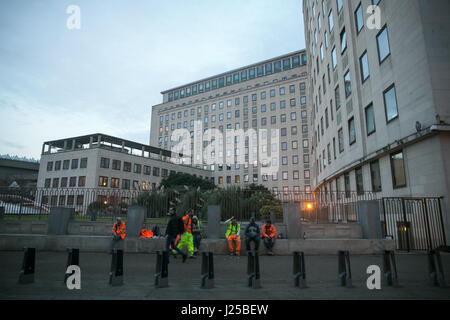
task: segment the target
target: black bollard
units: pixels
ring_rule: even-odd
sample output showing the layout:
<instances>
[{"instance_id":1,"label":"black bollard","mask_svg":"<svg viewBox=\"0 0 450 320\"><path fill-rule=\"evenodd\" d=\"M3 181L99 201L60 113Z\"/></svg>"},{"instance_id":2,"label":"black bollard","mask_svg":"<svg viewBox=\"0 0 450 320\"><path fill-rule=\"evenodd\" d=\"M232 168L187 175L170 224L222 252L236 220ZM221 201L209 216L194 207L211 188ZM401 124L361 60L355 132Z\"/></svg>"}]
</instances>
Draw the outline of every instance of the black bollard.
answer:
<instances>
[{"instance_id":1,"label":"black bollard","mask_svg":"<svg viewBox=\"0 0 450 320\"><path fill-rule=\"evenodd\" d=\"M155 287L159 288L168 287L168 252L166 251L157 251L156 254L157 256L155 272Z\"/></svg>"},{"instance_id":2,"label":"black bollard","mask_svg":"<svg viewBox=\"0 0 450 320\"><path fill-rule=\"evenodd\" d=\"M34 282L35 266L35 248L29 248L25 247L24 250L24 255L22 267L19 277L19 284L27 284L32 283Z\"/></svg>"},{"instance_id":3,"label":"black bollard","mask_svg":"<svg viewBox=\"0 0 450 320\"><path fill-rule=\"evenodd\" d=\"M257 252L251 252L251 251L247 253L248 255L247 278L248 282L248 286L253 288L254 289L261 288L260 278L259 263L259 257Z\"/></svg>"},{"instance_id":4,"label":"black bollard","mask_svg":"<svg viewBox=\"0 0 450 320\"><path fill-rule=\"evenodd\" d=\"M75 248L69 248L67 249L68 253L68 258L67 260L66 271L69 266L74 265L79 266L79 249ZM65 273L64 282L66 285L67 279L68 277L72 275L69 273Z\"/></svg>"},{"instance_id":5,"label":"black bollard","mask_svg":"<svg viewBox=\"0 0 450 320\"><path fill-rule=\"evenodd\" d=\"M114 249L112 256L111 265L111 270L109 274L110 276L109 280L109 284L113 286L119 286L123 285L123 250L119 249Z\"/></svg>"},{"instance_id":6,"label":"black bollard","mask_svg":"<svg viewBox=\"0 0 450 320\"><path fill-rule=\"evenodd\" d=\"M430 250L428 253L428 259L429 273L430 281L433 286L446 287L445 282L442 263L440 254L439 250Z\"/></svg>"},{"instance_id":7,"label":"black bollard","mask_svg":"<svg viewBox=\"0 0 450 320\"><path fill-rule=\"evenodd\" d=\"M305 261L304 256L304 252L294 252L293 257L293 264L294 286L296 287L303 288L307 288L306 283Z\"/></svg>"},{"instance_id":8,"label":"black bollard","mask_svg":"<svg viewBox=\"0 0 450 320\"><path fill-rule=\"evenodd\" d=\"M213 253L211 252L202 252L202 256L201 277L201 288L210 289L214 287L214 270L213 257Z\"/></svg>"},{"instance_id":9,"label":"black bollard","mask_svg":"<svg viewBox=\"0 0 450 320\"><path fill-rule=\"evenodd\" d=\"M383 256L383 270L384 278L386 282L387 286L392 286L397 287L398 285L398 276L396 264L395 259L395 255L393 251L389 251L385 250Z\"/></svg>"},{"instance_id":10,"label":"black bollard","mask_svg":"<svg viewBox=\"0 0 450 320\"><path fill-rule=\"evenodd\" d=\"M338 254L338 273L340 284L340 286L343 286L352 287L352 280L351 271L350 260L349 251L339 251Z\"/></svg>"}]
</instances>

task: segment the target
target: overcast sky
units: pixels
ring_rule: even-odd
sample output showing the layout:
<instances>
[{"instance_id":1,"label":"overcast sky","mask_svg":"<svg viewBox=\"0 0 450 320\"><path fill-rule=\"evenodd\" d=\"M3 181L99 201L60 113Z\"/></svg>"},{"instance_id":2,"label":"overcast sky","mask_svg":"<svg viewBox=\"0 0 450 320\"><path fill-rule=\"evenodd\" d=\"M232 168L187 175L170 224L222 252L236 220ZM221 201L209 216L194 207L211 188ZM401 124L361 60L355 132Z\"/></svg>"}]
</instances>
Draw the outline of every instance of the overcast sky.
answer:
<instances>
[{"instance_id":1,"label":"overcast sky","mask_svg":"<svg viewBox=\"0 0 450 320\"><path fill-rule=\"evenodd\" d=\"M233 69L304 48L303 20L300 0L137 0L130 1L96 0L48 0L44 1L12 0L0 0L0 153L39 158L43 141L100 132L143 143L148 144L151 116L151 106L162 102L161 91ZM81 11L81 29L68 30L66 23L71 14L65 13L69 5L78 5Z\"/></svg>"}]
</instances>

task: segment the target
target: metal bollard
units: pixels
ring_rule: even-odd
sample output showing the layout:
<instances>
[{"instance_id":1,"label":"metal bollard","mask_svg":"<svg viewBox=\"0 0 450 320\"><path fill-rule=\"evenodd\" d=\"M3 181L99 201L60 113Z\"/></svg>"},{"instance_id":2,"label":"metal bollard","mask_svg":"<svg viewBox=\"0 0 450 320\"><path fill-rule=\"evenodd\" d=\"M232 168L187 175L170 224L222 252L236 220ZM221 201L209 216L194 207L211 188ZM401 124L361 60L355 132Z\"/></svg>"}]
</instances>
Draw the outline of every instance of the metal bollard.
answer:
<instances>
[{"instance_id":1,"label":"metal bollard","mask_svg":"<svg viewBox=\"0 0 450 320\"><path fill-rule=\"evenodd\" d=\"M32 283L34 282L35 266L35 248L29 248L25 247L24 250L24 255L22 267L19 277L19 284L27 284Z\"/></svg>"},{"instance_id":2,"label":"metal bollard","mask_svg":"<svg viewBox=\"0 0 450 320\"><path fill-rule=\"evenodd\" d=\"M294 282L294 286L303 289L303 288L307 288L306 282L305 261L304 256L304 252L294 252L293 257L293 268Z\"/></svg>"},{"instance_id":3,"label":"metal bollard","mask_svg":"<svg viewBox=\"0 0 450 320\"><path fill-rule=\"evenodd\" d=\"M339 251L338 254L338 274L340 282L340 286L343 286L352 287L352 280L351 271L350 260L349 251Z\"/></svg>"},{"instance_id":4,"label":"metal bollard","mask_svg":"<svg viewBox=\"0 0 450 320\"><path fill-rule=\"evenodd\" d=\"M79 265L79 249L75 248L69 248L67 249L68 253L68 256L66 268L72 265L80 266ZM72 275L68 273L65 273L64 282L65 284L66 282L68 277Z\"/></svg>"},{"instance_id":5,"label":"metal bollard","mask_svg":"<svg viewBox=\"0 0 450 320\"><path fill-rule=\"evenodd\" d=\"M247 270L248 286L253 288L254 289L261 288L260 278L259 263L259 257L257 252L248 252L248 263Z\"/></svg>"},{"instance_id":6,"label":"metal bollard","mask_svg":"<svg viewBox=\"0 0 450 320\"><path fill-rule=\"evenodd\" d=\"M445 282L443 268L440 254L439 250L430 250L428 253L428 261L429 273L430 281L433 286L446 287Z\"/></svg>"},{"instance_id":7,"label":"metal bollard","mask_svg":"<svg viewBox=\"0 0 450 320\"><path fill-rule=\"evenodd\" d=\"M395 255L393 251L391 251L385 250L383 256L383 270L384 278L386 282L387 286L392 286L397 287L399 286L398 281L398 276L396 264L395 259Z\"/></svg>"},{"instance_id":8,"label":"metal bollard","mask_svg":"<svg viewBox=\"0 0 450 320\"><path fill-rule=\"evenodd\" d=\"M109 280L109 284L113 286L119 286L123 285L123 250L119 249L114 249L112 256L111 265L111 270L109 274L110 276Z\"/></svg>"},{"instance_id":9,"label":"metal bollard","mask_svg":"<svg viewBox=\"0 0 450 320\"><path fill-rule=\"evenodd\" d=\"M168 252L166 251L160 251L160 250L156 252L157 256L155 274L155 287L159 288L168 287Z\"/></svg>"},{"instance_id":10,"label":"metal bollard","mask_svg":"<svg viewBox=\"0 0 450 320\"><path fill-rule=\"evenodd\" d=\"M214 272L213 253L211 252L202 252L202 256L201 277L201 288L209 289L214 288Z\"/></svg>"}]
</instances>

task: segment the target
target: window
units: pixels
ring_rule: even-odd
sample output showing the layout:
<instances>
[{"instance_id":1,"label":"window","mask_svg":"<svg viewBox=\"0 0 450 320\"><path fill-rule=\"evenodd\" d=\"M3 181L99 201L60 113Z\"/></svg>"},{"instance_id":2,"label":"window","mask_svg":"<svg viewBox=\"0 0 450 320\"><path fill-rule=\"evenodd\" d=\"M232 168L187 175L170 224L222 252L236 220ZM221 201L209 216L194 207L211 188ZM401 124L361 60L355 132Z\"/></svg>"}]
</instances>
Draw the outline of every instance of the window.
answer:
<instances>
[{"instance_id":1,"label":"window","mask_svg":"<svg viewBox=\"0 0 450 320\"><path fill-rule=\"evenodd\" d=\"M386 26L384 26L377 36L377 43L379 60L380 64L390 55L390 48L389 44L388 31Z\"/></svg>"},{"instance_id":2,"label":"window","mask_svg":"<svg viewBox=\"0 0 450 320\"><path fill-rule=\"evenodd\" d=\"M120 170L121 168L121 161L119 160L113 160L112 163L112 169L115 170Z\"/></svg>"},{"instance_id":3,"label":"window","mask_svg":"<svg viewBox=\"0 0 450 320\"><path fill-rule=\"evenodd\" d=\"M61 161L56 161L55 163L54 170L57 171L61 170Z\"/></svg>"},{"instance_id":4,"label":"window","mask_svg":"<svg viewBox=\"0 0 450 320\"><path fill-rule=\"evenodd\" d=\"M160 168L156 167L153 167L153 176L159 177L160 175Z\"/></svg>"},{"instance_id":5,"label":"window","mask_svg":"<svg viewBox=\"0 0 450 320\"><path fill-rule=\"evenodd\" d=\"M386 114L386 119L388 123L394 119L398 117L398 113L396 95L395 85L394 84L389 87L389 88L385 90L383 94Z\"/></svg>"},{"instance_id":6,"label":"window","mask_svg":"<svg viewBox=\"0 0 450 320\"><path fill-rule=\"evenodd\" d=\"M345 194L346 198L350 198L351 197L350 184L350 178L349 173L345 173L347 174L344 174L344 182Z\"/></svg>"},{"instance_id":7,"label":"window","mask_svg":"<svg viewBox=\"0 0 450 320\"><path fill-rule=\"evenodd\" d=\"M356 134L355 130L354 117L353 117L348 121L349 139L349 144L351 145L356 142Z\"/></svg>"},{"instance_id":8,"label":"window","mask_svg":"<svg viewBox=\"0 0 450 320\"><path fill-rule=\"evenodd\" d=\"M106 177L100 176L99 179L98 185L101 187L107 187L108 185L108 177Z\"/></svg>"},{"instance_id":9,"label":"window","mask_svg":"<svg viewBox=\"0 0 450 320\"><path fill-rule=\"evenodd\" d=\"M339 129L338 133L338 137L339 153L340 153L344 152L344 148L343 133L343 129L341 129L343 128Z\"/></svg>"},{"instance_id":10,"label":"window","mask_svg":"<svg viewBox=\"0 0 450 320\"><path fill-rule=\"evenodd\" d=\"M52 171L53 169L53 161L49 161L48 163L47 161L47 171Z\"/></svg>"},{"instance_id":11,"label":"window","mask_svg":"<svg viewBox=\"0 0 450 320\"><path fill-rule=\"evenodd\" d=\"M355 21L357 33L359 34L362 29L364 25L364 20L363 15L361 2L355 12Z\"/></svg>"},{"instance_id":12,"label":"window","mask_svg":"<svg viewBox=\"0 0 450 320\"><path fill-rule=\"evenodd\" d=\"M295 107L296 105L296 99L294 98L290 100L290 105L291 107Z\"/></svg>"},{"instance_id":13,"label":"window","mask_svg":"<svg viewBox=\"0 0 450 320\"><path fill-rule=\"evenodd\" d=\"M345 91L346 97L347 98L351 95L352 91L350 75L350 69L344 76Z\"/></svg>"},{"instance_id":14,"label":"window","mask_svg":"<svg viewBox=\"0 0 450 320\"><path fill-rule=\"evenodd\" d=\"M346 34L345 27L341 32L340 36L341 50L341 54L343 54L347 47Z\"/></svg>"},{"instance_id":15,"label":"window","mask_svg":"<svg viewBox=\"0 0 450 320\"><path fill-rule=\"evenodd\" d=\"M339 84L335 89L335 97L336 111L340 109L341 105L340 96Z\"/></svg>"},{"instance_id":16,"label":"window","mask_svg":"<svg viewBox=\"0 0 450 320\"><path fill-rule=\"evenodd\" d=\"M129 162L124 162L123 169L123 171L127 172L131 172L131 163Z\"/></svg>"},{"instance_id":17,"label":"window","mask_svg":"<svg viewBox=\"0 0 450 320\"><path fill-rule=\"evenodd\" d=\"M370 74L368 60L367 51L365 51L359 60L360 60L361 79L363 83L369 78Z\"/></svg>"},{"instance_id":18,"label":"window","mask_svg":"<svg viewBox=\"0 0 450 320\"><path fill-rule=\"evenodd\" d=\"M141 173L142 169L142 165L140 164L134 164L134 168L133 172L139 174Z\"/></svg>"},{"instance_id":19,"label":"window","mask_svg":"<svg viewBox=\"0 0 450 320\"><path fill-rule=\"evenodd\" d=\"M342 0L336 0L338 12L338 14L341 12L342 8L343 5Z\"/></svg>"},{"instance_id":20,"label":"window","mask_svg":"<svg viewBox=\"0 0 450 320\"><path fill-rule=\"evenodd\" d=\"M88 158L81 158L80 163L80 168L87 168L87 166Z\"/></svg>"},{"instance_id":21,"label":"window","mask_svg":"<svg viewBox=\"0 0 450 320\"><path fill-rule=\"evenodd\" d=\"M367 135L369 136L370 135L376 131L375 122L374 111L373 104L371 104L365 108L366 126Z\"/></svg>"},{"instance_id":22,"label":"window","mask_svg":"<svg viewBox=\"0 0 450 320\"><path fill-rule=\"evenodd\" d=\"M109 168L110 164L110 159L108 158L103 158L102 156L100 164L100 168Z\"/></svg>"},{"instance_id":23,"label":"window","mask_svg":"<svg viewBox=\"0 0 450 320\"><path fill-rule=\"evenodd\" d=\"M364 194L363 177L362 167L355 169L356 186L356 190L358 195Z\"/></svg>"},{"instance_id":24,"label":"window","mask_svg":"<svg viewBox=\"0 0 450 320\"><path fill-rule=\"evenodd\" d=\"M285 88L284 87L280 87L279 89L280 95L284 95L285 93Z\"/></svg>"},{"instance_id":25,"label":"window","mask_svg":"<svg viewBox=\"0 0 450 320\"><path fill-rule=\"evenodd\" d=\"M377 160L371 163L370 164L371 177L372 187L372 191L375 192L380 192L382 191L381 178L380 172L379 161Z\"/></svg>"},{"instance_id":26,"label":"window","mask_svg":"<svg viewBox=\"0 0 450 320\"><path fill-rule=\"evenodd\" d=\"M336 54L336 50L335 46L332 50L332 56L331 54L332 60L332 64L333 70L335 70L337 66L337 58Z\"/></svg>"},{"instance_id":27,"label":"window","mask_svg":"<svg viewBox=\"0 0 450 320\"><path fill-rule=\"evenodd\" d=\"M331 9L328 16L329 29L330 33L333 31L334 24L333 21L333 13Z\"/></svg>"},{"instance_id":28,"label":"window","mask_svg":"<svg viewBox=\"0 0 450 320\"><path fill-rule=\"evenodd\" d=\"M149 166L144 165L143 167L143 171L144 175L151 175L151 167Z\"/></svg>"},{"instance_id":29,"label":"window","mask_svg":"<svg viewBox=\"0 0 450 320\"><path fill-rule=\"evenodd\" d=\"M119 178L111 178L111 183L110 187L113 188L119 188Z\"/></svg>"},{"instance_id":30,"label":"window","mask_svg":"<svg viewBox=\"0 0 450 320\"><path fill-rule=\"evenodd\" d=\"M393 188L398 188L405 187L406 185L406 178L404 164L404 160L403 151L401 151L390 155L391 162L392 178L393 184Z\"/></svg>"},{"instance_id":31,"label":"window","mask_svg":"<svg viewBox=\"0 0 450 320\"><path fill-rule=\"evenodd\" d=\"M282 174L282 179L284 180L288 180L288 171L283 171Z\"/></svg>"},{"instance_id":32,"label":"window","mask_svg":"<svg viewBox=\"0 0 450 320\"><path fill-rule=\"evenodd\" d=\"M128 179L122 179L122 189L127 190L131 189L130 188L130 180Z\"/></svg>"},{"instance_id":33,"label":"window","mask_svg":"<svg viewBox=\"0 0 450 320\"><path fill-rule=\"evenodd\" d=\"M58 188L59 186L59 178L53 178L52 188Z\"/></svg>"}]
</instances>

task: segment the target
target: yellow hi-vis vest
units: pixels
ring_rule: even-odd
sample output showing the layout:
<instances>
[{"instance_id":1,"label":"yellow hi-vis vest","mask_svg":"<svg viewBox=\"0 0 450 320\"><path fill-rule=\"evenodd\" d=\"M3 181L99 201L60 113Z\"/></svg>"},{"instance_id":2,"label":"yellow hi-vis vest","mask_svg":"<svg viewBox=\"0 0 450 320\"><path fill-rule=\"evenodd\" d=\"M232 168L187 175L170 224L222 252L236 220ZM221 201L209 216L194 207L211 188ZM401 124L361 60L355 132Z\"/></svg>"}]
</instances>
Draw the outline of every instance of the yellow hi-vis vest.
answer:
<instances>
[{"instance_id":1,"label":"yellow hi-vis vest","mask_svg":"<svg viewBox=\"0 0 450 320\"><path fill-rule=\"evenodd\" d=\"M240 224L233 225L232 222L229 222L227 226L227 230L225 235L227 239L230 235L236 235L240 230Z\"/></svg>"}]
</instances>

